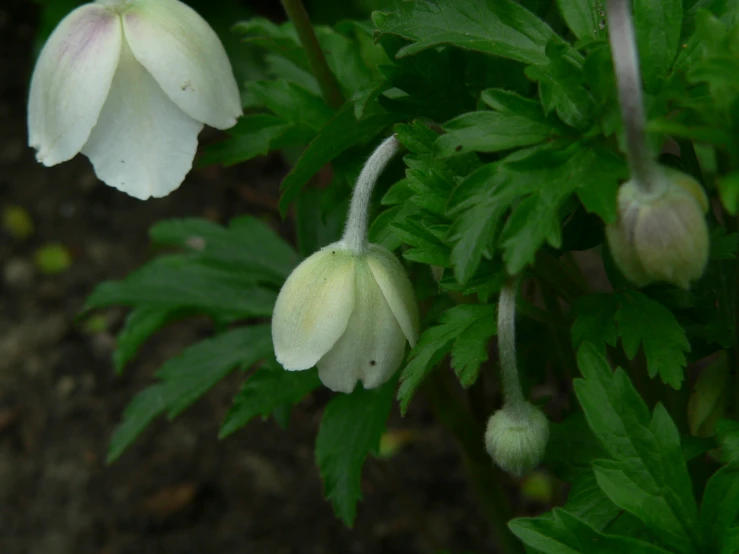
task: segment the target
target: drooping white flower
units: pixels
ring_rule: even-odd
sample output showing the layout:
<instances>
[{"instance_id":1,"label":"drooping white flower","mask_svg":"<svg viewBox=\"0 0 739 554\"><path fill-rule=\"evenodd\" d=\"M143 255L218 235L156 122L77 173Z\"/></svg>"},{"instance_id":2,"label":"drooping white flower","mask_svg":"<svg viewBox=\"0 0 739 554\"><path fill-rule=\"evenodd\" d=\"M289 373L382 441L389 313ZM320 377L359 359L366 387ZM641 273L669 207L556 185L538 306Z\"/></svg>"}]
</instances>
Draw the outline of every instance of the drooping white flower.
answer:
<instances>
[{"instance_id":1,"label":"drooping white flower","mask_svg":"<svg viewBox=\"0 0 739 554\"><path fill-rule=\"evenodd\" d=\"M406 340L413 347L418 337L418 311L412 286L402 266L392 254L378 245L370 245L364 253L354 253L341 241L324 248L303 261L293 272L282 287L275 306L272 322L272 334L277 360L288 370L305 370L317 365L319 376L324 385L335 391L351 393L358 380L367 388L374 388L386 382L398 368L404 356Z\"/></svg>"},{"instance_id":2,"label":"drooping white flower","mask_svg":"<svg viewBox=\"0 0 739 554\"><path fill-rule=\"evenodd\" d=\"M380 173L399 148L398 140L393 136L383 142L367 161L357 181L343 238L308 257L290 275L279 293L272 317L272 335L277 360L288 370L305 370L317 365L320 379L331 390L350 393L360 380L366 388L378 387L390 378L402 362L406 340L413 348L419 335L419 316L413 288L400 262L388 250L367 241L367 211L372 190Z\"/></svg>"},{"instance_id":3,"label":"drooping white flower","mask_svg":"<svg viewBox=\"0 0 739 554\"><path fill-rule=\"evenodd\" d=\"M221 129L232 127L242 112L239 91L226 53L216 34L196 12L177 0L100 0L75 9L57 26L41 52L32 77L28 108L29 144L37 150L37 159L47 167L69 160L81 151L90 159L98 177L109 185L140 199L165 196L178 187L191 167L197 145L197 136L204 124Z\"/></svg>"}]
</instances>

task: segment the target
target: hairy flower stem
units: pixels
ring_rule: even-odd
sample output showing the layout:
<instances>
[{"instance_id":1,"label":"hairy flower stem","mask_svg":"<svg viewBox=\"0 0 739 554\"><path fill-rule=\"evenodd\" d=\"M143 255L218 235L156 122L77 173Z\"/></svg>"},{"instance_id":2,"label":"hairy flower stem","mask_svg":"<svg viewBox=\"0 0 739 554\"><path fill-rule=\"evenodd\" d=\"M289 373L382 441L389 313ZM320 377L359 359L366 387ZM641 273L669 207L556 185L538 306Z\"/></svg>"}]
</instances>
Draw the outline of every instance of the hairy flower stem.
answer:
<instances>
[{"instance_id":1,"label":"hairy flower stem","mask_svg":"<svg viewBox=\"0 0 739 554\"><path fill-rule=\"evenodd\" d=\"M390 160L400 150L400 144L396 137L392 135L381 143L374 151L365 164L357 180L352 197L344 233L341 242L350 250L356 253L363 253L368 247L367 233L368 229L368 214L372 191L380 175Z\"/></svg>"},{"instance_id":2,"label":"hairy flower stem","mask_svg":"<svg viewBox=\"0 0 739 554\"><path fill-rule=\"evenodd\" d=\"M328 65L324 54L320 46L308 14L301 0L282 0L282 4L288 16L294 25L300 41L306 54L310 66L321 90L323 98L330 107L337 108L343 104L344 100L338 81Z\"/></svg>"},{"instance_id":3,"label":"hairy flower stem","mask_svg":"<svg viewBox=\"0 0 739 554\"><path fill-rule=\"evenodd\" d=\"M632 178L644 193L659 193L664 184L663 179L645 138L645 119L638 54L630 8L631 0L608 0L607 7L609 34L619 99L626 138L627 155Z\"/></svg>"},{"instance_id":4,"label":"hairy flower stem","mask_svg":"<svg viewBox=\"0 0 739 554\"><path fill-rule=\"evenodd\" d=\"M497 329L501 376L504 406L515 411L526 402L522 392L518 372L516 356L515 335L515 326L517 282L509 282L502 289L499 296Z\"/></svg>"},{"instance_id":5,"label":"hairy flower stem","mask_svg":"<svg viewBox=\"0 0 739 554\"><path fill-rule=\"evenodd\" d=\"M488 521L500 554L523 554L523 547L507 527L507 523L512 517L512 510L503 485L501 471L493 465L484 448L484 428L474 417L460 399L454 393L454 386L442 368L436 368L423 383L424 396L430 404L436 419L454 435L462 455L464 465L471 487L477 494L481 509Z\"/></svg>"}]
</instances>

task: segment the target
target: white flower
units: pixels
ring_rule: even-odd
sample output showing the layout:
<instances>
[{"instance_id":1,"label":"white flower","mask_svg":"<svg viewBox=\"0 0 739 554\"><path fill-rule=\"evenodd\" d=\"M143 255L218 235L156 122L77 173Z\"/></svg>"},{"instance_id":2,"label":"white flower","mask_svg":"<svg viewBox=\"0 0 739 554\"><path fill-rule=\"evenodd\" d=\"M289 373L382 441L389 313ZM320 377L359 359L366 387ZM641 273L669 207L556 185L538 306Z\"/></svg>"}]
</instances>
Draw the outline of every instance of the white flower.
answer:
<instances>
[{"instance_id":1,"label":"white flower","mask_svg":"<svg viewBox=\"0 0 739 554\"><path fill-rule=\"evenodd\" d=\"M372 244L358 254L341 241L324 248L303 261L293 272L282 287L275 306L272 322L272 335L277 360L288 370L305 370L317 365L319 376L324 385L335 391L350 393L360 380L366 389L377 387L386 382L398 368L403 359L406 341L414 347L419 331L419 318L413 288L402 266L392 254L380 246Z\"/></svg>"},{"instance_id":2,"label":"white flower","mask_svg":"<svg viewBox=\"0 0 739 554\"><path fill-rule=\"evenodd\" d=\"M191 167L197 145L197 136L204 124L223 129L233 126L242 112L238 88L226 53L216 34L196 12L178 0L100 0L75 9L56 28L41 52L32 78L28 110L29 144L37 150L37 159L47 167L69 160L80 152L89 157L99 178L109 185L140 199L165 196L178 187Z\"/></svg>"}]
</instances>

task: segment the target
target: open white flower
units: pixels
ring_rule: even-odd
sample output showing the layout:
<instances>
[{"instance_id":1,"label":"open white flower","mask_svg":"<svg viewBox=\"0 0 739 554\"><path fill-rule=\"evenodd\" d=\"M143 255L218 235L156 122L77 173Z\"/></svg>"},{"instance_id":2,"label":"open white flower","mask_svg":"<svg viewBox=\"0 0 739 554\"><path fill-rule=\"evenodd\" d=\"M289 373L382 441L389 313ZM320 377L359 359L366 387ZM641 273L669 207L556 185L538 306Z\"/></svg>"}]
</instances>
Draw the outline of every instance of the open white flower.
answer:
<instances>
[{"instance_id":1,"label":"open white flower","mask_svg":"<svg viewBox=\"0 0 739 554\"><path fill-rule=\"evenodd\" d=\"M378 387L387 381L398 368L404 356L406 341L414 347L419 333L418 311L412 286L402 266L392 254L380 246L372 244L362 253L355 253L340 241L324 248L303 261L293 272L282 287L275 306L272 322L272 334L277 360L288 370L305 370L317 365L319 376L325 386L337 392L351 392L359 380L367 388Z\"/></svg>"},{"instance_id":2,"label":"open white flower","mask_svg":"<svg viewBox=\"0 0 739 554\"><path fill-rule=\"evenodd\" d=\"M56 28L42 50L32 77L28 109L29 144L37 150L37 159L47 167L69 160L81 151L90 159L98 177L109 185L140 199L165 196L178 187L191 167L197 145L197 137L204 124L221 129L232 127L242 112L239 91L226 53L216 34L196 12L177 0L100 0L75 9Z\"/></svg>"}]
</instances>

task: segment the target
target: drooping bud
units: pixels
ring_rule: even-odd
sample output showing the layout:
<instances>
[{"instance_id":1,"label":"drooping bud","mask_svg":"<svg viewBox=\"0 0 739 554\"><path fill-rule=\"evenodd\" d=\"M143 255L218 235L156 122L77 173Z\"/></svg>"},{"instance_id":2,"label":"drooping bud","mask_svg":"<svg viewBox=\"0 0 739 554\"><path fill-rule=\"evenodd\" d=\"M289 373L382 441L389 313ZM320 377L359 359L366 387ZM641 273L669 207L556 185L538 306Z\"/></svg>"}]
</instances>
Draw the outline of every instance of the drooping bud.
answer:
<instances>
[{"instance_id":1,"label":"drooping bud","mask_svg":"<svg viewBox=\"0 0 739 554\"><path fill-rule=\"evenodd\" d=\"M323 248L302 262L287 279L278 296L272 317L272 336L277 360L288 370L305 370L317 365L320 379L331 390L350 393L360 380L366 388L378 387L387 381L402 363L406 340L413 348L419 335L419 316L413 288L400 262L385 248L367 242L367 224L370 196L377 178L399 147L397 139L392 136L381 144L367 161L357 181L344 234L341 240Z\"/></svg>"},{"instance_id":2,"label":"drooping bud","mask_svg":"<svg viewBox=\"0 0 739 554\"><path fill-rule=\"evenodd\" d=\"M549 434L548 420L540 410L528 402L517 405L507 405L492 415L488 421L485 437L485 446L493 461L505 471L519 477L533 470L540 462L545 452Z\"/></svg>"},{"instance_id":3,"label":"drooping bud","mask_svg":"<svg viewBox=\"0 0 739 554\"><path fill-rule=\"evenodd\" d=\"M729 370L726 353L722 352L719 358L702 370L693 388L688 405L688 421L691 434L695 436L704 437L713 436L716 424L724 415L726 410L729 386Z\"/></svg>"},{"instance_id":4,"label":"drooping bud","mask_svg":"<svg viewBox=\"0 0 739 554\"><path fill-rule=\"evenodd\" d=\"M669 282L686 289L703 274L708 260L709 248L709 236L704 214L708 208L708 200L700 184L691 177L670 168L655 168L656 178L664 182L647 190L633 179L623 184L619 191L618 199L619 219L606 227L606 234L613 257L620 270L630 281L639 286L661 281Z\"/></svg>"}]
</instances>

